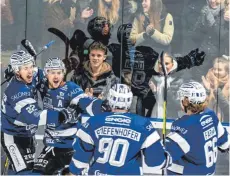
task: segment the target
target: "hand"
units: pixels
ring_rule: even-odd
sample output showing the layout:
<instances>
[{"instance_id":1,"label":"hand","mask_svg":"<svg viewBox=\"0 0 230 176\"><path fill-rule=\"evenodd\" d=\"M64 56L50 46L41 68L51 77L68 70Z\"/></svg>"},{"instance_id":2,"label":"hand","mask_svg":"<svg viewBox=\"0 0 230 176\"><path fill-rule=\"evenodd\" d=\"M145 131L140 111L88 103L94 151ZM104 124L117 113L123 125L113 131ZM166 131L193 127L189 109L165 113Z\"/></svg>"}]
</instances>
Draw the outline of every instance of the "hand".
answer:
<instances>
[{"instance_id":1,"label":"hand","mask_svg":"<svg viewBox=\"0 0 230 176\"><path fill-rule=\"evenodd\" d=\"M99 99L103 99L104 97L103 93L104 95L103 91L101 94L99 94L97 98Z\"/></svg>"},{"instance_id":2,"label":"hand","mask_svg":"<svg viewBox=\"0 0 230 176\"><path fill-rule=\"evenodd\" d=\"M89 9L89 7L88 7L84 9L81 14L81 18L86 19L93 15L93 11L94 13L93 9Z\"/></svg>"},{"instance_id":3,"label":"hand","mask_svg":"<svg viewBox=\"0 0 230 176\"><path fill-rule=\"evenodd\" d=\"M70 17L69 18L72 23L73 23L74 19L75 21L76 13L76 7L70 7Z\"/></svg>"},{"instance_id":4,"label":"hand","mask_svg":"<svg viewBox=\"0 0 230 176\"><path fill-rule=\"evenodd\" d=\"M150 36L153 34L154 30L154 28L152 24L151 24L147 26L146 29L146 34Z\"/></svg>"},{"instance_id":5,"label":"hand","mask_svg":"<svg viewBox=\"0 0 230 176\"><path fill-rule=\"evenodd\" d=\"M158 90L157 89L154 83L152 82L154 81L149 81L149 86L153 93L154 93Z\"/></svg>"},{"instance_id":6,"label":"hand","mask_svg":"<svg viewBox=\"0 0 230 176\"><path fill-rule=\"evenodd\" d=\"M202 76L202 81L204 85L204 87L208 90L210 90L211 86L209 80L208 82L204 76Z\"/></svg>"},{"instance_id":7,"label":"hand","mask_svg":"<svg viewBox=\"0 0 230 176\"><path fill-rule=\"evenodd\" d=\"M85 90L85 94L91 97L93 97L93 88L86 88Z\"/></svg>"},{"instance_id":8,"label":"hand","mask_svg":"<svg viewBox=\"0 0 230 176\"><path fill-rule=\"evenodd\" d=\"M71 105L65 109L64 108L61 112L60 110L59 118L59 122L61 123L65 122L66 123L76 123L79 119L79 109L77 105L71 104L73 105Z\"/></svg>"},{"instance_id":9,"label":"hand","mask_svg":"<svg viewBox=\"0 0 230 176\"><path fill-rule=\"evenodd\" d=\"M227 10L224 14L224 20L226 21L230 21L230 10Z\"/></svg>"},{"instance_id":10,"label":"hand","mask_svg":"<svg viewBox=\"0 0 230 176\"><path fill-rule=\"evenodd\" d=\"M11 65L8 65L5 71L4 72L4 77L6 80L9 79L14 76L14 73Z\"/></svg>"},{"instance_id":11,"label":"hand","mask_svg":"<svg viewBox=\"0 0 230 176\"><path fill-rule=\"evenodd\" d=\"M211 26L209 27L213 26L214 22L215 24L215 19L213 14L211 12L210 8L207 8L206 13L206 19L208 23L208 26Z\"/></svg>"}]
</instances>

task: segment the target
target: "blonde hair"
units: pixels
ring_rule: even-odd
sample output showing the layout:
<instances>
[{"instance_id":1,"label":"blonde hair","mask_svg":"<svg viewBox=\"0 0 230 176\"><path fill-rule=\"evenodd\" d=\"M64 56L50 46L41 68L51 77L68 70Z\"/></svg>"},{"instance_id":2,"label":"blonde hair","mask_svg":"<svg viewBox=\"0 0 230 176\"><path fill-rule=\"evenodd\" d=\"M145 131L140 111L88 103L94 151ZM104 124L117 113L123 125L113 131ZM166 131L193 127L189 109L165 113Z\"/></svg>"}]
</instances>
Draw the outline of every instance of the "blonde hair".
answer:
<instances>
[{"instance_id":1,"label":"blonde hair","mask_svg":"<svg viewBox=\"0 0 230 176\"><path fill-rule=\"evenodd\" d=\"M186 97L185 97L182 103L183 105L186 109L187 110L189 110L193 113L199 113L203 111L204 111L204 110L207 106L207 100L206 98L205 102L197 104L190 103L188 98Z\"/></svg>"},{"instance_id":2,"label":"blonde hair","mask_svg":"<svg viewBox=\"0 0 230 176\"><path fill-rule=\"evenodd\" d=\"M229 60L228 60L223 57L218 57L214 60L213 65L215 64L222 63L226 66L224 68L227 73L229 73L229 62L230 64Z\"/></svg>"},{"instance_id":3,"label":"blonde hair","mask_svg":"<svg viewBox=\"0 0 230 176\"><path fill-rule=\"evenodd\" d=\"M118 19L119 19L119 15L120 1L118 0L113 0L111 1L112 5L111 3L111 8L109 9L105 7L105 4L104 0L99 0L98 7L98 16L100 16L104 17L109 20L110 20L110 23L113 24L117 23Z\"/></svg>"}]
</instances>

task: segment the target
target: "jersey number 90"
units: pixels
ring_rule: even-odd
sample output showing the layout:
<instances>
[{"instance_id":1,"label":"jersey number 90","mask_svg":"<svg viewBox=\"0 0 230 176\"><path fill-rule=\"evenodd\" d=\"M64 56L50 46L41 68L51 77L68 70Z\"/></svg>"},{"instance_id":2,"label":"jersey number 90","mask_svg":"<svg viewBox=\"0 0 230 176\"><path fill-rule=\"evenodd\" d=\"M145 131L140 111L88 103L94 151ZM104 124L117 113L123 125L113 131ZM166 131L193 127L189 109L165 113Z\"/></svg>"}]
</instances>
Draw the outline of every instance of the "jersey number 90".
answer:
<instances>
[{"instance_id":1,"label":"jersey number 90","mask_svg":"<svg viewBox=\"0 0 230 176\"><path fill-rule=\"evenodd\" d=\"M108 162L109 162L109 164L113 166L120 167L124 165L127 154L127 152L129 148L129 143L127 140L123 139L118 139L114 140L111 138L101 138L99 142L99 146L98 151L103 154L103 157L99 157L97 160L98 163L104 164ZM117 157L117 153L120 146L121 148L121 153L119 157Z\"/></svg>"}]
</instances>

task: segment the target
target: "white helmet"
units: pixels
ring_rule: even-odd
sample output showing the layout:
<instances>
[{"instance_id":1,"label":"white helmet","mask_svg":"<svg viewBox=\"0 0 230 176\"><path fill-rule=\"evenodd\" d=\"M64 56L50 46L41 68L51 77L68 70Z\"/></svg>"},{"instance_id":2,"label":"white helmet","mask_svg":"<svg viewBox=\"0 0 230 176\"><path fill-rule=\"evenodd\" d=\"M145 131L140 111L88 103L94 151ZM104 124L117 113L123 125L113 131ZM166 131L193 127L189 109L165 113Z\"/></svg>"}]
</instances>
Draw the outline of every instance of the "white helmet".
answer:
<instances>
[{"instance_id":1,"label":"white helmet","mask_svg":"<svg viewBox=\"0 0 230 176\"><path fill-rule=\"evenodd\" d=\"M181 85L177 93L178 93L178 97L181 101L182 100L185 98L183 97L187 97L190 103L195 104L199 104L205 102L206 98L207 97L205 88L199 83L197 82L188 82L190 83L185 83Z\"/></svg>"},{"instance_id":2,"label":"white helmet","mask_svg":"<svg viewBox=\"0 0 230 176\"><path fill-rule=\"evenodd\" d=\"M62 60L57 57L55 58L49 58L46 63L44 67L44 70L45 74L48 74L48 70L63 70L63 71L65 75L66 71L65 65Z\"/></svg>"},{"instance_id":3,"label":"white helmet","mask_svg":"<svg viewBox=\"0 0 230 176\"><path fill-rule=\"evenodd\" d=\"M32 56L28 53L22 50L19 51L13 54L10 58L10 65L11 65L14 72L20 71L19 70L19 68L24 65L29 64L30 62L34 64L35 63L34 61L34 57Z\"/></svg>"},{"instance_id":4,"label":"white helmet","mask_svg":"<svg viewBox=\"0 0 230 176\"><path fill-rule=\"evenodd\" d=\"M109 106L113 109L119 109L128 110L130 109L133 97L133 95L130 89L127 85L123 84L115 84L109 91L107 98L108 102L109 102Z\"/></svg>"}]
</instances>

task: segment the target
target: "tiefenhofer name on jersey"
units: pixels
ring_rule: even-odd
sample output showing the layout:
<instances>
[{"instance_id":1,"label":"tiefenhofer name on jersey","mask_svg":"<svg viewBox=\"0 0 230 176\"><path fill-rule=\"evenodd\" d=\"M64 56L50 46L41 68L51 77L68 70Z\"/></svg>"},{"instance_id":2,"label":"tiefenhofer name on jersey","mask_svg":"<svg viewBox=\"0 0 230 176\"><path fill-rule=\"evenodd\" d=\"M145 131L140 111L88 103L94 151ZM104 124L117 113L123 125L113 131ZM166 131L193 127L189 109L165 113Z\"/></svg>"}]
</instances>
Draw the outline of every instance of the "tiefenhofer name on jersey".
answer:
<instances>
[{"instance_id":1,"label":"tiefenhofer name on jersey","mask_svg":"<svg viewBox=\"0 0 230 176\"><path fill-rule=\"evenodd\" d=\"M97 138L101 135L106 136L116 136L128 138L136 141L139 141L141 136L141 133L138 132L134 130L126 128L118 127L102 126L104 127L99 128L95 130L95 134Z\"/></svg>"}]
</instances>

